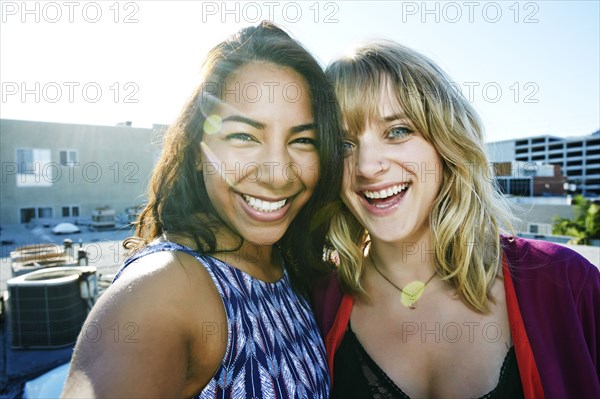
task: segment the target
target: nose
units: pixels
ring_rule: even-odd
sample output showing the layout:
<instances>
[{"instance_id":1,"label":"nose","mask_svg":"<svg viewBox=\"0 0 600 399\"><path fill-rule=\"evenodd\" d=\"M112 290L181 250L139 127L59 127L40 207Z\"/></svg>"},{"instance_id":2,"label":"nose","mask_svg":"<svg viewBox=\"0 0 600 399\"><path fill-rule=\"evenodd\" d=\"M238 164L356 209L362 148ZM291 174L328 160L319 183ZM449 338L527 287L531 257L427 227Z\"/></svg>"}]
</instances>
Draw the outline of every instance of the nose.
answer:
<instances>
[{"instance_id":1,"label":"nose","mask_svg":"<svg viewBox=\"0 0 600 399\"><path fill-rule=\"evenodd\" d=\"M372 140L365 134L363 134L359 142L355 159L355 170L357 175L367 178L373 178L389 169L389 161L384 156L384 151L376 140Z\"/></svg>"},{"instance_id":2,"label":"nose","mask_svg":"<svg viewBox=\"0 0 600 399\"><path fill-rule=\"evenodd\" d=\"M256 179L260 184L267 185L273 189L280 189L284 188L292 182L301 172L298 165L293 162L285 143L273 143L265 146L262 152L261 150L262 159L256 172L257 174Z\"/></svg>"}]
</instances>

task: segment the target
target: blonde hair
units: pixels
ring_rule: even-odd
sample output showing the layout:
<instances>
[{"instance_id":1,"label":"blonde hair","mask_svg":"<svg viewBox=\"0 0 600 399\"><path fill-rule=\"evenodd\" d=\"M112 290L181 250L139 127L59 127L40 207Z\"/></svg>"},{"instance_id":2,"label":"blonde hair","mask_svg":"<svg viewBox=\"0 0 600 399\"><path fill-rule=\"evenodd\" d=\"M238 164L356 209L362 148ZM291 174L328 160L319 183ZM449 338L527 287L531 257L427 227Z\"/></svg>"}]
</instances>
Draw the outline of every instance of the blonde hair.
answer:
<instances>
[{"instance_id":1,"label":"blonde hair","mask_svg":"<svg viewBox=\"0 0 600 399\"><path fill-rule=\"evenodd\" d=\"M512 233L513 218L509 207L493 183L493 174L486 155L482 124L474 109L442 70L432 61L415 51L391 41L378 41L358 48L352 56L335 61L325 71L334 84L349 135L358 135L370 119L380 117L379 102L382 91L390 91L408 118L440 155L443 165L443 176L440 191L433 205L430 221L434 250L434 257L438 275L451 283L465 303L474 310L485 314L489 309L491 283L499 273L502 253L500 234L502 228ZM343 291L364 299L367 294L361 284L363 251L369 239L367 232L340 201L334 213L328 236L339 265L338 272Z\"/></svg>"}]
</instances>

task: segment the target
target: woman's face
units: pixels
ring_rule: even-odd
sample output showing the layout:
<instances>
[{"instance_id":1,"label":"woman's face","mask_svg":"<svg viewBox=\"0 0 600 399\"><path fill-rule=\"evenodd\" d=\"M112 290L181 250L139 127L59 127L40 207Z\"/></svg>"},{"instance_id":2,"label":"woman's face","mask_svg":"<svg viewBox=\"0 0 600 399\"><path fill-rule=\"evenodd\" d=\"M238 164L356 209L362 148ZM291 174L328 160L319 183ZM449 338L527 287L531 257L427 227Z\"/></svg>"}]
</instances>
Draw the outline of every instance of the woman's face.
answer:
<instances>
[{"instance_id":1,"label":"woman's face","mask_svg":"<svg viewBox=\"0 0 600 399\"><path fill-rule=\"evenodd\" d=\"M372 239L393 243L399 242L416 244L429 237L429 218L433 203L439 193L443 174L441 158L436 150L422 135L405 115L394 96L384 89L380 95L379 105L380 119L367 121L365 129L358 137L349 137L346 143L346 153L342 195L343 201L353 214L368 231Z\"/></svg>"},{"instance_id":2,"label":"woman's face","mask_svg":"<svg viewBox=\"0 0 600 399\"><path fill-rule=\"evenodd\" d=\"M213 109L205 124L201 149L202 171L209 198L220 217L231 230L240 235L247 241L260 245L268 245L276 242L283 236L295 217L311 197L319 177L318 152L316 146L316 135L309 91L303 77L293 70L266 63L249 63L237 71L226 81L223 101Z\"/></svg>"}]
</instances>

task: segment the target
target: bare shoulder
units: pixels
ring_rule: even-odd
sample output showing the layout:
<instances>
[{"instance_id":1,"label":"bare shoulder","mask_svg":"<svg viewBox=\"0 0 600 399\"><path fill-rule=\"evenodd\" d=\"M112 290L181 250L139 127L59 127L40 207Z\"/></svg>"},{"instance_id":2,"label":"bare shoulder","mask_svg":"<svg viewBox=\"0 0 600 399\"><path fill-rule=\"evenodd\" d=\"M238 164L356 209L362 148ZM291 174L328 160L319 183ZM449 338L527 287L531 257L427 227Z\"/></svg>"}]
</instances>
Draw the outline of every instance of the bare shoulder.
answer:
<instances>
[{"instance_id":1,"label":"bare shoulder","mask_svg":"<svg viewBox=\"0 0 600 399\"><path fill-rule=\"evenodd\" d=\"M66 397L81 396L103 397L122 396L193 396L208 382L224 355L226 343L217 335L201 336L207 323L213 325L226 326L226 317L220 296L206 269L192 256L182 252L164 251L144 256L127 267L121 275L96 303L85 323L76 345L64 393Z\"/></svg>"}]
</instances>

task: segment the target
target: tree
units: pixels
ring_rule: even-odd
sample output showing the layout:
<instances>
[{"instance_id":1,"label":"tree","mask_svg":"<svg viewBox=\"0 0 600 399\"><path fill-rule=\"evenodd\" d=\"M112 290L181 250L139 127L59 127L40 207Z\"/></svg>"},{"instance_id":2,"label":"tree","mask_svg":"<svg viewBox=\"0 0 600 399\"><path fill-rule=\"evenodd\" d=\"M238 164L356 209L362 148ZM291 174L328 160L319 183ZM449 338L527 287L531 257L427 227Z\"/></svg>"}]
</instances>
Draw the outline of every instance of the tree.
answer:
<instances>
[{"instance_id":1,"label":"tree","mask_svg":"<svg viewBox=\"0 0 600 399\"><path fill-rule=\"evenodd\" d=\"M553 218L553 222L552 233L559 235L566 235L574 237L567 243L572 244L589 245L591 240L596 239L600 239L600 207L598 204L586 199L581 195L577 195L572 199L572 204L574 208L574 219L563 218L557 216Z\"/></svg>"}]
</instances>

